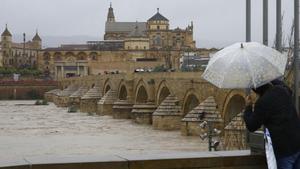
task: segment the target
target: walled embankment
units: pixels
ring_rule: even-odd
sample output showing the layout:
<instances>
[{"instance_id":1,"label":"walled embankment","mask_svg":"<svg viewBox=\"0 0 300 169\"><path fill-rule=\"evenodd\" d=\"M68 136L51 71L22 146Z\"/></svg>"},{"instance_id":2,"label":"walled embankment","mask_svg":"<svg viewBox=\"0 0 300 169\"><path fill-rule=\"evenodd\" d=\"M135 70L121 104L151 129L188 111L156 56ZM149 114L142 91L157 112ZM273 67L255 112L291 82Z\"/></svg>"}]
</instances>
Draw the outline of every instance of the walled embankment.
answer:
<instances>
[{"instance_id":1,"label":"walled embankment","mask_svg":"<svg viewBox=\"0 0 300 169\"><path fill-rule=\"evenodd\" d=\"M50 90L57 88L57 83L56 81L44 80L22 80L18 81L8 80L0 80L0 100L21 99L38 99L43 98L44 93Z\"/></svg>"}]
</instances>

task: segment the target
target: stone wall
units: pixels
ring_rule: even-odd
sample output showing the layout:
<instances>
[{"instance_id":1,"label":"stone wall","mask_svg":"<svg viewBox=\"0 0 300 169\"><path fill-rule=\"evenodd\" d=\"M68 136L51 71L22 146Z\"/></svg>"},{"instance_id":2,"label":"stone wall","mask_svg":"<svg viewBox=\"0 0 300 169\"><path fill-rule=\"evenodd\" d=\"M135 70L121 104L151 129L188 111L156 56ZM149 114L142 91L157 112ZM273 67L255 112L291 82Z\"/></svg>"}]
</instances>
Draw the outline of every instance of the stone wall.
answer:
<instances>
[{"instance_id":1,"label":"stone wall","mask_svg":"<svg viewBox=\"0 0 300 169\"><path fill-rule=\"evenodd\" d=\"M99 99L81 99L80 106L80 110L81 112L92 113L97 113L97 103Z\"/></svg>"},{"instance_id":2,"label":"stone wall","mask_svg":"<svg viewBox=\"0 0 300 169\"><path fill-rule=\"evenodd\" d=\"M11 159L0 159L0 169L9 169L13 168L28 169L67 169L86 169L90 168L113 169L209 169L267 169L265 157L256 155L250 155L250 151L229 151L227 152L192 152L188 153L182 152L174 154L160 154L138 155L112 155L102 156L98 155L72 156L64 157L54 156L56 157L49 156L45 157L41 156L37 157L26 157Z\"/></svg>"},{"instance_id":3,"label":"stone wall","mask_svg":"<svg viewBox=\"0 0 300 169\"><path fill-rule=\"evenodd\" d=\"M47 92L53 89L57 88L57 87L56 83L51 84L47 84L47 81L43 82L36 83L35 81L29 81L31 82L26 81L18 82L9 81L7 82L1 81L0 86L0 100L19 99L39 99L43 98L45 92Z\"/></svg>"}]
</instances>

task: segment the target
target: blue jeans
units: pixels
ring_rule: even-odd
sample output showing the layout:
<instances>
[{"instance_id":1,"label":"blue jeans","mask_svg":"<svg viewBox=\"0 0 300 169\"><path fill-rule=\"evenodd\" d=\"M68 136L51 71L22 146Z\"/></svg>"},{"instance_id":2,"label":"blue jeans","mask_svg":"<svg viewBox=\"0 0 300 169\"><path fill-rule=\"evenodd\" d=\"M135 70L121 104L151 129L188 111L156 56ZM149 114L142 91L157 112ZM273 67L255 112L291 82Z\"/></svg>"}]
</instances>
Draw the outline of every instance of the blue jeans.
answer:
<instances>
[{"instance_id":1,"label":"blue jeans","mask_svg":"<svg viewBox=\"0 0 300 169\"><path fill-rule=\"evenodd\" d=\"M278 169L300 169L300 152L294 154L293 155L277 159L277 165Z\"/></svg>"}]
</instances>

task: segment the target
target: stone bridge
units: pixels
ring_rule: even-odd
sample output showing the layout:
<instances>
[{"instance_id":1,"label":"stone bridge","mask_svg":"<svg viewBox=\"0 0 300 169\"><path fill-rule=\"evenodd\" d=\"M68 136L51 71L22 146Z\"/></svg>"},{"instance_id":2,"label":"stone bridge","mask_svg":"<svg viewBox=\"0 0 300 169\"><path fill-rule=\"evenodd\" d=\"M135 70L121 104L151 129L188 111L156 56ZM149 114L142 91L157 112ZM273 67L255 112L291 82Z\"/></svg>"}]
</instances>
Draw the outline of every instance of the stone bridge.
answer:
<instances>
[{"instance_id":1,"label":"stone bridge","mask_svg":"<svg viewBox=\"0 0 300 169\"><path fill-rule=\"evenodd\" d=\"M201 78L201 72L177 72L147 73L143 73L98 75L72 78L65 79L59 82L61 91L58 90L46 93L46 97L51 99L59 106L77 105L81 112L92 112L101 115L111 115L115 118L130 118L137 123L148 124L152 124L154 129L173 130L181 129L182 135L198 135L202 132L198 124L202 121L211 121L213 126L222 130L226 129L232 133L225 135L229 140L234 135L236 140L244 140L241 138L236 138L236 134L240 137L244 137L244 130L245 128L240 115L245 105L245 95L243 90L226 90L217 88ZM240 145L241 143L235 143Z\"/></svg>"}]
</instances>

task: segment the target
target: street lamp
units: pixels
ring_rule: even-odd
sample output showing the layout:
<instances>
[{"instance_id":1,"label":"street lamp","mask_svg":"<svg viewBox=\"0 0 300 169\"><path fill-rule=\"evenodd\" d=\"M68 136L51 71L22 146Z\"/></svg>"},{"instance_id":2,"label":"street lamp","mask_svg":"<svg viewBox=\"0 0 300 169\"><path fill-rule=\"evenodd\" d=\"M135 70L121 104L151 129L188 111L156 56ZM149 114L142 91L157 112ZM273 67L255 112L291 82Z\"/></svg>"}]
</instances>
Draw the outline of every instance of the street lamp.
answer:
<instances>
[{"instance_id":1,"label":"street lamp","mask_svg":"<svg viewBox=\"0 0 300 169\"><path fill-rule=\"evenodd\" d=\"M294 88L295 102L296 108L298 113L299 111L299 95L298 91L299 85L299 65L299 29L299 0L294 0Z\"/></svg>"},{"instance_id":2,"label":"street lamp","mask_svg":"<svg viewBox=\"0 0 300 169\"><path fill-rule=\"evenodd\" d=\"M217 137L221 134L221 131L215 128L213 128L212 123L212 121L204 121L200 123L199 126L202 129L206 129L206 132L202 134L200 134L200 138L203 140L206 140L204 139L208 138L208 147L209 151L213 151L211 150L214 149L214 151L218 151L217 150L218 145L219 147L220 141L212 138Z\"/></svg>"}]
</instances>

